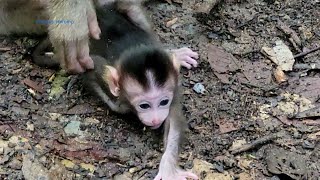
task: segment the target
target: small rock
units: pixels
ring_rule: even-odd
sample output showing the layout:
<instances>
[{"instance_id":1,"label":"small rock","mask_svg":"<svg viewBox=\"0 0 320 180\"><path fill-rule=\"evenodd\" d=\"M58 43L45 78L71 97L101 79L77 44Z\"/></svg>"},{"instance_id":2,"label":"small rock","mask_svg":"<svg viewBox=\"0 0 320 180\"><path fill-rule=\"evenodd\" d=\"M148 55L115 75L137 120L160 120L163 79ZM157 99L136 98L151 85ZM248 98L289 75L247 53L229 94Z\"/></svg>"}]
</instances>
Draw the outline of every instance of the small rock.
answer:
<instances>
[{"instance_id":1,"label":"small rock","mask_svg":"<svg viewBox=\"0 0 320 180\"><path fill-rule=\"evenodd\" d=\"M129 161L131 157L130 150L129 148L120 148L119 151L119 158L123 161Z\"/></svg>"},{"instance_id":2,"label":"small rock","mask_svg":"<svg viewBox=\"0 0 320 180\"><path fill-rule=\"evenodd\" d=\"M195 3L195 8L196 12L200 13L204 13L208 14L213 7L217 5L215 4L218 4L219 1L217 0L201 0L203 1L199 1L196 5Z\"/></svg>"},{"instance_id":3,"label":"small rock","mask_svg":"<svg viewBox=\"0 0 320 180\"><path fill-rule=\"evenodd\" d=\"M252 160L242 159L239 160L239 165L244 168L247 169L251 169L252 167Z\"/></svg>"},{"instance_id":4,"label":"small rock","mask_svg":"<svg viewBox=\"0 0 320 180\"><path fill-rule=\"evenodd\" d=\"M217 163L215 168L218 172L223 173L224 171L224 167L222 163L218 163L218 165Z\"/></svg>"},{"instance_id":5,"label":"small rock","mask_svg":"<svg viewBox=\"0 0 320 180\"><path fill-rule=\"evenodd\" d=\"M1 158L3 159L0 159L0 165L2 165L6 163L10 160L10 155L6 154Z\"/></svg>"},{"instance_id":6,"label":"small rock","mask_svg":"<svg viewBox=\"0 0 320 180\"><path fill-rule=\"evenodd\" d=\"M129 172L132 174L136 172L141 168L138 167L133 167L129 169Z\"/></svg>"},{"instance_id":7,"label":"small rock","mask_svg":"<svg viewBox=\"0 0 320 180\"><path fill-rule=\"evenodd\" d=\"M217 33L211 32L208 33L208 38L211 39L215 39L216 40L220 38L220 37Z\"/></svg>"},{"instance_id":8,"label":"small rock","mask_svg":"<svg viewBox=\"0 0 320 180\"><path fill-rule=\"evenodd\" d=\"M91 117L86 118L84 120L84 124L87 125L91 125L100 123L100 121L95 118Z\"/></svg>"},{"instance_id":9,"label":"small rock","mask_svg":"<svg viewBox=\"0 0 320 180\"><path fill-rule=\"evenodd\" d=\"M83 131L80 130L80 126L81 122L79 121L70 121L66 126L64 129L65 133L69 135L81 135L79 136L83 135Z\"/></svg>"},{"instance_id":10,"label":"small rock","mask_svg":"<svg viewBox=\"0 0 320 180\"><path fill-rule=\"evenodd\" d=\"M303 148L308 149L314 149L315 148L315 144L314 144L307 140L305 140L302 145Z\"/></svg>"},{"instance_id":11,"label":"small rock","mask_svg":"<svg viewBox=\"0 0 320 180\"><path fill-rule=\"evenodd\" d=\"M61 164L55 164L54 166L50 168L49 173L49 178L50 180L57 179L61 180L74 179L75 177L73 172L69 171Z\"/></svg>"},{"instance_id":12,"label":"small rock","mask_svg":"<svg viewBox=\"0 0 320 180\"><path fill-rule=\"evenodd\" d=\"M45 180L49 180L48 171L37 161L31 153L24 155L23 156L22 171L23 175L26 180L33 180L38 179Z\"/></svg>"},{"instance_id":13,"label":"small rock","mask_svg":"<svg viewBox=\"0 0 320 180\"><path fill-rule=\"evenodd\" d=\"M277 176L273 176L272 178L271 176L271 180L279 180L281 179Z\"/></svg>"},{"instance_id":14,"label":"small rock","mask_svg":"<svg viewBox=\"0 0 320 180\"><path fill-rule=\"evenodd\" d=\"M18 144L11 142L9 142L8 145L9 148L13 148Z\"/></svg>"},{"instance_id":15,"label":"small rock","mask_svg":"<svg viewBox=\"0 0 320 180\"><path fill-rule=\"evenodd\" d=\"M19 107L12 107L12 110L11 110L14 114L24 117L28 115L30 111L30 110Z\"/></svg>"},{"instance_id":16,"label":"small rock","mask_svg":"<svg viewBox=\"0 0 320 180\"><path fill-rule=\"evenodd\" d=\"M320 138L320 131L317 132L316 133L310 134L308 135L308 139L311 139L311 140L317 140L318 138ZM0 154L1 154L1 150L0 150ZM0 148L0 149L2 149Z\"/></svg>"},{"instance_id":17,"label":"small rock","mask_svg":"<svg viewBox=\"0 0 320 180\"><path fill-rule=\"evenodd\" d=\"M206 174L211 173L214 168L214 165L208 162L198 159L194 159L193 164L192 172L193 172L199 176L200 178L200 176L204 171Z\"/></svg>"},{"instance_id":18,"label":"small rock","mask_svg":"<svg viewBox=\"0 0 320 180\"><path fill-rule=\"evenodd\" d=\"M34 131L34 125L32 123L28 122L26 123L27 127L26 129L30 131Z\"/></svg>"},{"instance_id":19,"label":"small rock","mask_svg":"<svg viewBox=\"0 0 320 180\"><path fill-rule=\"evenodd\" d=\"M226 167L230 167L230 168L235 166L236 165L236 161L232 158L225 158L224 163Z\"/></svg>"},{"instance_id":20,"label":"small rock","mask_svg":"<svg viewBox=\"0 0 320 180\"><path fill-rule=\"evenodd\" d=\"M245 139L240 139L242 140L235 140L232 144L232 145L229 150L232 151L233 151L240 148L241 147L245 144L247 143Z\"/></svg>"},{"instance_id":21,"label":"small rock","mask_svg":"<svg viewBox=\"0 0 320 180\"><path fill-rule=\"evenodd\" d=\"M80 165L83 169L87 170L91 173L94 173L95 169L95 166L91 164L81 163L80 162Z\"/></svg>"},{"instance_id":22,"label":"small rock","mask_svg":"<svg viewBox=\"0 0 320 180\"><path fill-rule=\"evenodd\" d=\"M132 179L132 175L129 173L123 173L125 174L115 175L113 179L116 180L131 180Z\"/></svg>"},{"instance_id":23,"label":"small rock","mask_svg":"<svg viewBox=\"0 0 320 180\"><path fill-rule=\"evenodd\" d=\"M203 84L200 83L196 83L193 88L194 91L199 94L204 94L206 90L205 89L203 85Z\"/></svg>"},{"instance_id":24,"label":"small rock","mask_svg":"<svg viewBox=\"0 0 320 180\"><path fill-rule=\"evenodd\" d=\"M50 118L53 120L58 120L59 117L61 117L61 114L57 113L49 113Z\"/></svg>"},{"instance_id":25,"label":"small rock","mask_svg":"<svg viewBox=\"0 0 320 180\"><path fill-rule=\"evenodd\" d=\"M66 167L71 169L74 168L75 164L71 161L66 159L62 160L61 159L61 164L62 164Z\"/></svg>"},{"instance_id":26,"label":"small rock","mask_svg":"<svg viewBox=\"0 0 320 180\"><path fill-rule=\"evenodd\" d=\"M15 158L7 165L11 168L17 170L21 170L22 166L22 162L18 160Z\"/></svg>"},{"instance_id":27,"label":"small rock","mask_svg":"<svg viewBox=\"0 0 320 180\"><path fill-rule=\"evenodd\" d=\"M250 176L251 175L245 172L241 173L239 175L239 180L253 180L254 178Z\"/></svg>"},{"instance_id":28,"label":"small rock","mask_svg":"<svg viewBox=\"0 0 320 180\"><path fill-rule=\"evenodd\" d=\"M267 169L270 173L278 175L282 175L284 174L288 176L293 179L301 179L301 178L307 171L307 169L306 156L277 147L273 147L265 150L266 156Z\"/></svg>"}]
</instances>

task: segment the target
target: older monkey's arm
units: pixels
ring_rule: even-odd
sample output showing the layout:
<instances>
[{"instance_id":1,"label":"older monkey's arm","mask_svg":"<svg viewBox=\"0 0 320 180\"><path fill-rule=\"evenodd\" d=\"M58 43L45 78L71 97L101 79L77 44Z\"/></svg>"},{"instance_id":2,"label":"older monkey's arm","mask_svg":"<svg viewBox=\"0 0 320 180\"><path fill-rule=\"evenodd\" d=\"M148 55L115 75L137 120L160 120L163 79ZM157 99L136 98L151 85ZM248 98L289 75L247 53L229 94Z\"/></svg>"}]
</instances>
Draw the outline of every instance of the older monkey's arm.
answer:
<instances>
[{"instance_id":1,"label":"older monkey's arm","mask_svg":"<svg viewBox=\"0 0 320 180\"><path fill-rule=\"evenodd\" d=\"M81 73L89 69L93 69L94 67L93 61L89 55L89 33L94 39L99 39L101 31L98 25L97 19L94 6L102 6L111 3L116 2L119 10L124 12L139 26L146 30L150 30L151 28L143 11L141 6L142 0L85 0L81 1L75 0L50 0L48 7L49 20L64 20L71 23L66 24L60 23L51 23L48 28L50 40L51 41L56 52L56 58L60 61L60 65L65 69L71 73Z\"/></svg>"},{"instance_id":2,"label":"older monkey's arm","mask_svg":"<svg viewBox=\"0 0 320 180\"><path fill-rule=\"evenodd\" d=\"M187 178L194 179L198 179L197 175L196 175L191 172L185 171L179 167L178 163L179 151L180 142L182 138L185 131L187 125L183 115L181 111L181 106L179 101L174 103L171 110L169 115L165 123L165 136L164 134L165 142L165 151L161 159L158 173L154 180L184 180Z\"/></svg>"},{"instance_id":3,"label":"older monkey's arm","mask_svg":"<svg viewBox=\"0 0 320 180\"><path fill-rule=\"evenodd\" d=\"M89 35L98 40L101 32L97 20L94 7L92 0L83 0L85 1L71 0L66 1L64 0L50 0L47 9L50 21L51 19L54 22L70 22L68 23L50 23L48 29L50 40L56 52L55 57L60 61L60 65L65 68L68 72L73 73L81 73L88 69L93 69L94 67L93 61L89 55Z\"/></svg>"},{"instance_id":4,"label":"older monkey's arm","mask_svg":"<svg viewBox=\"0 0 320 180\"><path fill-rule=\"evenodd\" d=\"M81 73L89 69L93 69L94 67L93 61L89 55L89 35L98 40L101 32L98 24L94 6L101 6L110 3L117 2L119 9L127 13L134 23L145 29L151 28L141 8L141 0L55 0L0 0L0 35L19 34L43 34L47 32L49 33L49 37L55 51L55 61L58 61L62 67L71 73ZM45 22L44 24L34 23L38 20L42 20L39 22Z\"/></svg>"}]
</instances>

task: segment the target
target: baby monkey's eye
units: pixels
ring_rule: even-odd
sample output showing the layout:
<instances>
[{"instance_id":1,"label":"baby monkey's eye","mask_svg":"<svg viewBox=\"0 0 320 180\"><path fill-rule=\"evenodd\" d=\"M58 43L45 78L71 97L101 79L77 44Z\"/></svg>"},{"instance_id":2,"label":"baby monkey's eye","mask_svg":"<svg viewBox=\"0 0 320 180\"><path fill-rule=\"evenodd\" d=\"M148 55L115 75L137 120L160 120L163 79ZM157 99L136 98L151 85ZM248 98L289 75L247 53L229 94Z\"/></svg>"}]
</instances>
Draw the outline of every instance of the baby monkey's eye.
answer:
<instances>
[{"instance_id":1,"label":"baby monkey's eye","mask_svg":"<svg viewBox=\"0 0 320 180\"><path fill-rule=\"evenodd\" d=\"M150 104L146 103L143 103L139 104L139 107L142 109L147 110L145 109L150 109L151 108Z\"/></svg>"},{"instance_id":2,"label":"baby monkey's eye","mask_svg":"<svg viewBox=\"0 0 320 180\"><path fill-rule=\"evenodd\" d=\"M160 106L165 106L169 103L169 99L165 99L161 101L160 102Z\"/></svg>"}]
</instances>

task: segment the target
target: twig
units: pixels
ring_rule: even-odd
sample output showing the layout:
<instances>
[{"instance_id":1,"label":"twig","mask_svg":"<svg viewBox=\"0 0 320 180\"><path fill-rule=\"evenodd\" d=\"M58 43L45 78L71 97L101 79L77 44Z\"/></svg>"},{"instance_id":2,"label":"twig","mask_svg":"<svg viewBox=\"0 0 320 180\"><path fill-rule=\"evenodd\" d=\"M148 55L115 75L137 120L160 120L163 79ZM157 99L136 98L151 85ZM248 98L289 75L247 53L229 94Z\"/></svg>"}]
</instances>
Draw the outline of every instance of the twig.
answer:
<instances>
[{"instance_id":1,"label":"twig","mask_svg":"<svg viewBox=\"0 0 320 180\"><path fill-rule=\"evenodd\" d=\"M293 30L283 22L280 20L278 20L277 27L279 29L285 34L288 36L289 36L289 40L295 48L297 51L301 52L301 51L298 46L301 46L302 43L299 37L295 31Z\"/></svg>"},{"instance_id":2,"label":"twig","mask_svg":"<svg viewBox=\"0 0 320 180\"><path fill-rule=\"evenodd\" d=\"M309 64L295 63L293 68L296 70L307 70L316 69L320 69L320 64L315 64L311 63L313 64Z\"/></svg>"},{"instance_id":3,"label":"twig","mask_svg":"<svg viewBox=\"0 0 320 180\"><path fill-rule=\"evenodd\" d=\"M273 90L277 88L279 87L277 86L272 86L268 88L266 88L262 86L257 85L244 82L239 83L246 86L249 88L257 88L266 92Z\"/></svg>"},{"instance_id":4,"label":"twig","mask_svg":"<svg viewBox=\"0 0 320 180\"><path fill-rule=\"evenodd\" d=\"M8 47L0 47L0 51L9 51L12 50Z\"/></svg>"},{"instance_id":5,"label":"twig","mask_svg":"<svg viewBox=\"0 0 320 180\"><path fill-rule=\"evenodd\" d=\"M249 144L246 144L239 148L231 151L231 154L236 154L244 152L255 148L259 146L275 139L283 135L280 134L282 133L278 133L274 134L268 135L256 140Z\"/></svg>"},{"instance_id":6,"label":"twig","mask_svg":"<svg viewBox=\"0 0 320 180\"><path fill-rule=\"evenodd\" d=\"M316 107L300 112L294 115L292 118L311 118L320 117L320 106L316 106Z\"/></svg>"},{"instance_id":7,"label":"twig","mask_svg":"<svg viewBox=\"0 0 320 180\"><path fill-rule=\"evenodd\" d=\"M317 47L308 51L307 51L294 55L294 58L299 58L305 56L310 53L314 52L320 49L320 45L319 47Z\"/></svg>"}]
</instances>

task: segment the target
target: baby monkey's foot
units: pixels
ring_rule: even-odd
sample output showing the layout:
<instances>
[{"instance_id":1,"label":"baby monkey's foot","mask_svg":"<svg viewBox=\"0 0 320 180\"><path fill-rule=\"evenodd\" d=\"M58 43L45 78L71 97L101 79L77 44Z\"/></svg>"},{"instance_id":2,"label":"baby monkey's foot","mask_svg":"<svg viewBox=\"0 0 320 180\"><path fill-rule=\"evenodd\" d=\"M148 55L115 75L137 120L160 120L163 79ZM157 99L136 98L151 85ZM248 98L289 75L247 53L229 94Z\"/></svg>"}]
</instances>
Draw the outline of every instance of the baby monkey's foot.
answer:
<instances>
[{"instance_id":1,"label":"baby monkey's foot","mask_svg":"<svg viewBox=\"0 0 320 180\"><path fill-rule=\"evenodd\" d=\"M199 57L198 53L197 53L193 51L190 48L184 47L183 48L172 50L172 52L175 58L175 60L180 62L181 66L186 67L184 68L191 69L193 67L197 67L198 63L196 59L200 58Z\"/></svg>"}]
</instances>

